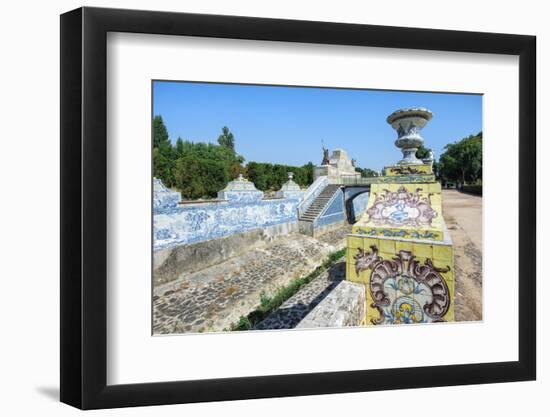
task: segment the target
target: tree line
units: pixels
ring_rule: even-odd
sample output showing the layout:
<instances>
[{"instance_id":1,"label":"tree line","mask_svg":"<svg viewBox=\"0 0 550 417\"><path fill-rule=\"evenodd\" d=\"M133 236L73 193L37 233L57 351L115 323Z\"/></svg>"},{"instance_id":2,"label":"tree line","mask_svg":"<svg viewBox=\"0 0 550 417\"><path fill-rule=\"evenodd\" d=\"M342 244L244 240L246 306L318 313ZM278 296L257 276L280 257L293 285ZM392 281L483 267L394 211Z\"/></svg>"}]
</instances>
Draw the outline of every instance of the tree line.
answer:
<instances>
[{"instance_id":1,"label":"tree line","mask_svg":"<svg viewBox=\"0 0 550 417\"><path fill-rule=\"evenodd\" d=\"M184 199L211 198L216 196L218 191L224 188L228 182L236 178L241 174L254 183L257 188L263 191L272 191L279 190L288 179L288 173L292 171L294 181L302 187L308 187L313 181L313 172L314 164L310 162L302 166L294 166L250 161L244 165L245 158L235 152L235 137L228 127L223 127L216 144L212 143L194 142L177 138L175 144L171 143L167 129L161 116L157 115L153 120L153 175L162 180L167 187L179 189Z\"/></svg>"},{"instance_id":2,"label":"tree line","mask_svg":"<svg viewBox=\"0 0 550 417\"><path fill-rule=\"evenodd\" d=\"M454 143L447 144L436 165L436 173L440 181L444 184L452 183L461 185L474 184L482 184L482 150L483 146L482 137L482 131L477 134L468 136Z\"/></svg>"},{"instance_id":3,"label":"tree line","mask_svg":"<svg viewBox=\"0 0 550 417\"><path fill-rule=\"evenodd\" d=\"M228 127L223 127L216 143L191 142L178 137L174 145L170 140L168 132L161 116L157 115L153 120L153 175L162 180L167 187L179 189L184 199L212 198L232 180L241 174L253 182L258 189L266 192L278 190L288 179L288 172L294 172L293 180L302 187L308 187L313 181L314 164L310 162L301 166L295 166L249 161L245 164L245 158L235 152L235 137ZM482 132L475 135L471 135L456 142L446 145L438 161L434 161L434 172L441 183L468 184L480 184L482 179ZM355 167L362 177L374 177L380 175L372 169ZM421 145L416 154L419 159L427 158L431 150Z\"/></svg>"}]
</instances>

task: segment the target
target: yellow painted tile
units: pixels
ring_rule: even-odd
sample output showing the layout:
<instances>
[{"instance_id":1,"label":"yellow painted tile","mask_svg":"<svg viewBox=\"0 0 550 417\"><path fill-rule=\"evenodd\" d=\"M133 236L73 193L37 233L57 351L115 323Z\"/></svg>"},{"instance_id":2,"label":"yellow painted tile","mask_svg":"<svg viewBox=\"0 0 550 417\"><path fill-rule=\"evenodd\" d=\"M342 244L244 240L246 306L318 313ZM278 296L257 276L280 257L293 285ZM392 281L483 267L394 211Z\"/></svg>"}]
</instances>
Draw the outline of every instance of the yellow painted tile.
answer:
<instances>
[{"instance_id":1,"label":"yellow painted tile","mask_svg":"<svg viewBox=\"0 0 550 417\"><path fill-rule=\"evenodd\" d=\"M363 239L359 237L349 236L348 237L348 245L347 243L348 248L363 248Z\"/></svg>"},{"instance_id":2,"label":"yellow painted tile","mask_svg":"<svg viewBox=\"0 0 550 417\"><path fill-rule=\"evenodd\" d=\"M441 192L441 187L440 183L436 182L429 184L429 193L440 194Z\"/></svg>"},{"instance_id":3,"label":"yellow painted tile","mask_svg":"<svg viewBox=\"0 0 550 417\"><path fill-rule=\"evenodd\" d=\"M452 262L453 258L453 254L452 247L447 245L434 245L433 250L433 256L434 260L440 260L444 261L448 263Z\"/></svg>"},{"instance_id":4,"label":"yellow painted tile","mask_svg":"<svg viewBox=\"0 0 550 417\"><path fill-rule=\"evenodd\" d=\"M380 314L378 310L377 309L370 306L370 303L367 308L367 312L366 323L368 325L373 325L373 320L376 320L380 318Z\"/></svg>"},{"instance_id":5,"label":"yellow painted tile","mask_svg":"<svg viewBox=\"0 0 550 417\"><path fill-rule=\"evenodd\" d=\"M413 249L413 244L412 242L400 241L396 241L396 253L397 253L402 250L411 251L412 253Z\"/></svg>"},{"instance_id":6,"label":"yellow painted tile","mask_svg":"<svg viewBox=\"0 0 550 417\"><path fill-rule=\"evenodd\" d=\"M379 252L379 254L378 254L382 259L387 260L393 259L396 255L396 253L394 252Z\"/></svg>"},{"instance_id":7,"label":"yellow painted tile","mask_svg":"<svg viewBox=\"0 0 550 417\"><path fill-rule=\"evenodd\" d=\"M413 254L418 258L423 258L423 260L426 258L432 258L433 256L433 245L429 244L415 243L413 245Z\"/></svg>"},{"instance_id":8,"label":"yellow painted tile","mask_svg":"<svg viewBox=\"0 0 550 417\"><path fill-rule=\"evenodd\" d=\"M358 276L357 277L358 282L360 282L366 285L368 284L368 282L370 275L371 271L370 270L366 270L364 271L360 271Z\"/></svg>"},{"instance_id":9,"label":"yellow painted tile","mask_svg":"<svg viewBox=\"0 0 550 417\"><path fill-rule=\"evenodd\" d=\"M396 253L395 244L396 242L392 240L383 239L379 239L379 251L382 252L394 254Z\"/></svg>"},{"instance_id":10,"label":"yellow painted tile","mask_svg":"<svg viewBox=\"0 0 550 417\"><path fill-rule=\"evenodd\" d=\"M369 289L367 285L365 286L366 290L366 297L367 309L372 304L373 300L372 301L372 296Z\"/></svg>"},{"instance_id":11,"label":"yellow painted tile","mask_svg":"<svg viewBox=\"0 0 550 417\"><path fill-rule=\"evenodd\" d=\"M438 267L444 267L448 266L452 269L450 271L445 273L441 273L442 276L444 280L448 283L454 283L454 273L453 269L451 265L447 265L443 266L438 263L435 265Z\"/></svg>"},{"instance_id":12,"label":"yellow painted tile","mask_svg":"<svg viewBox=\"0 0 550 417\"><path fill-rule=\"evenodd\" d=\"M448 322L453 322L455 321L454 308L454 302L449 308L449 309L447 312L443 317L444 320Z\"/></svg>"},{"instance_id":13,"label":"yellow painted tile","mask_svg":"<svg viewBox=\"0 0 550 417\"><path fill-rule=\"evenodd\" d=\"M450 296L452 301L451 302L452 305L454 305L455 301L455 289L454 285L448 285L449 291Z\"/></svg>"},{"instance_id":14,"label":"yellow painted tile","mask_svg":"<svg viewBox=\"0 0 550 417\"><path fill-rule=\"evenodd\" d=\"M371 246L376 246L374 247L379 248L380 242L381 241L377 238L366 238L364 241L364 250L369 252L373 251L372 250Z\"/></svg>"},{"instance_id":15,"label":"yellow painted tile","mask_svg":"<svg viewBox=\"0 0 550 417\"><path fill-rule=\"evenodd\" d=\"M374 318L378 318L379 316L377 310L372 307L371 306L373 302L372 297L369 290L367 288L366 295L366 307L367 305L366 313L365 322L366 320L366 325L372 325L371 319Z\"/></svg>"},{"instance_id":16,"label":"yellow painted tile","mask_svg":"<svg viewBox=\"0 0 550 417\"><path fill-rule=\"evenodd\" d=\"M346 279L350 281L356 282L360 280L359 279L355 271L355 265L354 260L348 257L346 268L347 269L346 274Z\"/></svg>"}]
</instances>

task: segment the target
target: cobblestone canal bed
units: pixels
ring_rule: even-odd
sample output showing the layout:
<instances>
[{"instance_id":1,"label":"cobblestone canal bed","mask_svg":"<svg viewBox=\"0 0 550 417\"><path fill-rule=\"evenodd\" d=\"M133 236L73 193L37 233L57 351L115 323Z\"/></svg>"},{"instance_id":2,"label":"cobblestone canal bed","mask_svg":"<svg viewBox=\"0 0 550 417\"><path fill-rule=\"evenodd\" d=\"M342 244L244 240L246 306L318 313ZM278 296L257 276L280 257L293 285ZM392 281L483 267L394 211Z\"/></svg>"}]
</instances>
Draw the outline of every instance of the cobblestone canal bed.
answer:
<instances>
[{"instance_id":1,"label":"cobblestone canal bed","mask_svg":"<svg viewBox=\"0 0 550 417\"><path fill-rule=\"evenodd\" d=\"M220 331L229 329L232 325L259 305L262 292L269 295L295 278L306 275L315 269L330 253L345 247L345 237L350 231L350 226L343 226L315 239L298 233L276 238L268 244L253 248L247 253L177 280L154 288L153 301L153 333L160 334ZM295 295L305 298L295 301L306 303L313 309L312 302L325 291L330 291L331 280L344 279L344 268L339 263L312 282ZM280 322L294 323L293 319Z\"/></svg>"},{"instance_id":2,"label":"cobblestone canal bed","mask_svg":"<svg viewBox=\"0 0 550 417\"><path fill-rule=\"evenodd\" d=\"M345 278L345 257L342 257L339 261L320 275L311 282L300 289L296 294L291 297L265 319L255 326L255 330L278 329L290 329L294 328Z\"/></svg>"}]
</instances>

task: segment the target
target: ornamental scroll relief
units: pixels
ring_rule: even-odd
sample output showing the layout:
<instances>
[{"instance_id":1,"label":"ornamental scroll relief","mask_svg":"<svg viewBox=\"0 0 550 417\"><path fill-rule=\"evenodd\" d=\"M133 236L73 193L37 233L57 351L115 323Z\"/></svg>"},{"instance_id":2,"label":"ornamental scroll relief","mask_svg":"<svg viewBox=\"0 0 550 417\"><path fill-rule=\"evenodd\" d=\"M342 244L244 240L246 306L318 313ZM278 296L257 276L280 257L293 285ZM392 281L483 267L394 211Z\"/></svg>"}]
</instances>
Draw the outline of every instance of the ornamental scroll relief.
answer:
<instances>
[{"instance_id":1,"label":"ornamental scroll relief","mask_svg":"<svg viewBox=\"0 0 550 417\"><path fill-rule=\"evenodd\" d=\"M402 250L392 260L385 260L379 256L377 247L373 245L370 252L358 248L358 253L354 256L356 273L370 269L371 273L368 286L373 302L369 307L377 309L380 314L379 319L371 319L372 324L401 324L439 322L445 321L443 318L450 308L451 296L448 286L441 274L451 271L449 267L443 268L435 267L430 259L426 259L425 264L420 263L410 251Z\"/></svg>"},{"instance_id":2,"label":"ornamental scroll relief","mask_svg":"<svg viewBox=\"0 0 550 417\"><path fill-rule=\"evenodd\" d=\"M424 198L420 194L420 188L413 192L408 192L405 187L401 187L395 193L388 190L377 196L372 206L367 211L370 220L379 225L382 224L393 226L402 226L407 225L417 227L427 225L431 225L432 219L437 216L437 212L432 208L430 198L431 194Z\"/></svg>"}]
</instances>

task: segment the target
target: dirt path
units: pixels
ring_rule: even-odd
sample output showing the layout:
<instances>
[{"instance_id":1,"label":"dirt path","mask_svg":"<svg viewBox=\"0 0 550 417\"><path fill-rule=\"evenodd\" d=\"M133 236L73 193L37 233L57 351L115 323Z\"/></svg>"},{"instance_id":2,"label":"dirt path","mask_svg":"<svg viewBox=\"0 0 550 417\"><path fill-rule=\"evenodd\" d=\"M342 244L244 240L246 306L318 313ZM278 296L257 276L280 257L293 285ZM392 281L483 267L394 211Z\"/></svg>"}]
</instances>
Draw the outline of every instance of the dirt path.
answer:
<instances>
[{"instance_id":1,"label":"dirt path","mask_svg":"<svg viewBox=\"0 0 550 417\"><path fill-rule=\"evenodd\" d=\"M461 193L455 190L443 190L443 214L454 245L455 263L455 320L460 321L473 321L482 319L482 197Z\"/></svg>"}]
</instances>

